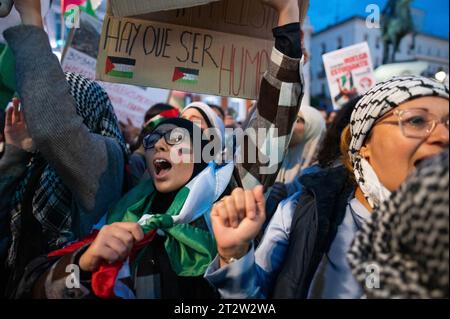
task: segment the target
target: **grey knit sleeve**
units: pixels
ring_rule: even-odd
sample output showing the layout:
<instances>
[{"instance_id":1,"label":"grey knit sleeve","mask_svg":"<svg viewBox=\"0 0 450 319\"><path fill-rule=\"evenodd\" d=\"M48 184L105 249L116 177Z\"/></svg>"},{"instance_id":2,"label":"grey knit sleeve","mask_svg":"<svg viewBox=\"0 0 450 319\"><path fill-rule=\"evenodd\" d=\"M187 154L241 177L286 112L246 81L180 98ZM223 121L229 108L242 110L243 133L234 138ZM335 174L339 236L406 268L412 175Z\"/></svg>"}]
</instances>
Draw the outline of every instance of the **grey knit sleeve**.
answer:
<instances>
[{"instance_id":1,"label":"grey knit sleeve","mask_svg":"<svg viewBox=\"0 0 450 319\"><path fill-rule=\"evenodd\" d=\"M41 28L22 25L5 30L4 35L16 58L16 69L17 89L21 99L29 132L32 137L37 148L48 162L57 172L65 184L73 193L77 202L85 211L92 212L101 216L110 204L120 198L123 184L124 160L123 152L118 144L114 139L91 133L76 112L76 104L74 98L70 95L69 86L56 56L52 53L47 34Z\"/></svg>"},{"instance_id":2,"label":"grey knit sleeve","mask_svg":"<svg viewBox=\"0 0 450 319\"><path fill-rule=\"evenodd\" d=\"M32 155L12 145L6 144L4 156L3 156L0 161L0 217L3 212L9 213L9 205L15 189L26 170L27 165Z\"/></svg>"}]
</instances>

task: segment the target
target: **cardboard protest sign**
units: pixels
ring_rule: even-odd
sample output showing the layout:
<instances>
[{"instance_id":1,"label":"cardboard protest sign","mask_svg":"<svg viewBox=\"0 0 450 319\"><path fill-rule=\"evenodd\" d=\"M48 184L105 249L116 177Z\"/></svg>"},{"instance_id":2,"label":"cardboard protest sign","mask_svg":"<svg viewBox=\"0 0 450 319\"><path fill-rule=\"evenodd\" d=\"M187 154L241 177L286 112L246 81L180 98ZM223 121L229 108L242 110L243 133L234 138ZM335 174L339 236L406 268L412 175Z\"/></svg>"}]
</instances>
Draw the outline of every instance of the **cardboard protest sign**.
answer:
<instances>
[{"instance_id":1,"label":"cardboard protest sign","mask_svg":"<svg viewBox=\"0 0 450 319\"><path fill-rule=\"evenodd\" d=\"M334 108L337 110L341 109L343 105L353 98L366 92L376 84L370 50L366 41L346 48L328 53L323 55L323 60L329 85L330 93Z\"/></svg>"},{"instance_id":2,"label":"cardboard protest sign","mask_svg":"<svg viewBox=\"0 0 450 319\"><path fill-rule=\"evenodd\" d=\"M64 71L80 74L89 79L94 80L95 76L97 62L96 57L98 53L98 45L100 38L101 22L86 14L81 14L80 28L75 29L67 48L63 56L62 65ZM154 104L162 102L167 102L170 91L153 88L144 88L137 86L124 85L99 81L99 83L107 92L119 121L126 123L128 118L132 121L135 127L139 127L143 124L145 112Z\"/></svg>"},{"instance_id":3,"label":"cardboard protest sign","mask_svg":"<svg viewBox=\"0 0 450 319\"><path fill-rule=\"evenodd\" d=\"M148 13L157 11L170 10L190 7L202 5L216 1L220 0L110 0L110 8L113 15L117 17L124 17Z\"/></svg>"},{"instance_id":4,"label":"cardboard protest sign","mask_svg":"<svg viewBox=\"0 0 450 319\"><path fill-rule=\"evenodd\" d=\"M187 8L198 7L190 12L199 12L198 8L203 7L201 10L207 11L217 10L236 23L241 24L247 20L250 24L255 24L265 19L262 9L264 0L173 0L109 0L109 14L116 17L124 17L139 16L158 11L157 15L153 15L150 20L159 21L152 18L165 13L159 11L166 11L170 10L176 13L175 9L182 9L183 15ZM309 0L299 0L300 14L301 23L303 23L309 6ZM191 22L200 22L208 16L203 15L203 17L199 16L194 16ZM222 19L219 17L215 22L221 23ZM269 9L271 15L276 13ZM211 3L213 6L203 6ZM247 11L251 10L251 16ZM175 14L179 15L180 11ZM266 10L269 8L265 6Z\"/></svg>"},{"instance_id":5,"label":"cardboard protest sign","mask_svg":"<svg viewBox=\"0 0 450 319\"><path fill-rule=\"evenodd\" d=\"M145 89L135 86L125 85L103 82L98 82L107 92L119 121L126 123L128 118L132 121L135 127L141 127L143 124L145 112L153 105L157 103L166 102L169 95L169 91L165 90L150 88ZM93 58L73 48L69 48L62 63L63 70L66 72L71 72L80 74L89 79L95 79L96 60Z\"/></svg>"},{"instance_id":6,"label":"cardboard protest sign","mask_svg":"<svg viewBox=\"0 0 450 319\"><path fill-rule=\"evenodd\" d=\"M117 18L106 16L104 22L98 57L97 72L97 79L105 81L171 89L198 93L256 99L258 94L260 83L263 75L268 68L273 41L181 25L127 18Z\"/></svg>"},{"instance_id":7,"label":"cardboard protest sign","mask_svg":"<svg viewBox=\"0 0 450 319\"><path fill-rule=\"evenodd\" d=\"M222 32L229 34L241 35L259 39L273 40L272 29L277 25L278 19L278 13L270 7L264 4L262 0L224 0L206 5L189 8L144 14L134 17L139 19L173 24L196 28Z\"/></svg>"},{"instance_id":8,"label":"cardboard protest sign","mask_svg":"<svg viewBox=\"0 0 450 319\"><path fill-rule=\"evenodd\" d=\"M278 21L278 13L261 0L124 0L110 0L108 14L105 18L99 52L97 71L97 78L106 81L116 82L163 88L205 94L253 99L257 99L261 79L268 67L274 40L272 32ZM304 20L310 0L299 0L301 16L300 21Z\"/></svg>"}]
</instances>

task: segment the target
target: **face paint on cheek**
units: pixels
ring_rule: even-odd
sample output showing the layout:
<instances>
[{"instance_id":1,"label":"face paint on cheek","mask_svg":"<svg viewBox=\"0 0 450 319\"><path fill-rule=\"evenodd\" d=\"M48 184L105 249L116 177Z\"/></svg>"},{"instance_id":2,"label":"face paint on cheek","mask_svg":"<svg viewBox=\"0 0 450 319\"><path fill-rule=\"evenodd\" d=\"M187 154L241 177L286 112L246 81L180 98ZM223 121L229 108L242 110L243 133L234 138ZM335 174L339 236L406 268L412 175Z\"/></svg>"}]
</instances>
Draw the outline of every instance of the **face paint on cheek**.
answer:
<instances>
[{"instance_id":1,"label":"face paint on cheek","mask_svg":"<svg viewBox=\"0 0 450 319\"><path fill-rule=\"evenodd\" d=\"M172 162L177 164L184 163L190 163L191 161L191 152L190 148L183 145L178 145L180 146L173 146L171 151L170 154L171 160Z\"/></svg>"}]
</instances>

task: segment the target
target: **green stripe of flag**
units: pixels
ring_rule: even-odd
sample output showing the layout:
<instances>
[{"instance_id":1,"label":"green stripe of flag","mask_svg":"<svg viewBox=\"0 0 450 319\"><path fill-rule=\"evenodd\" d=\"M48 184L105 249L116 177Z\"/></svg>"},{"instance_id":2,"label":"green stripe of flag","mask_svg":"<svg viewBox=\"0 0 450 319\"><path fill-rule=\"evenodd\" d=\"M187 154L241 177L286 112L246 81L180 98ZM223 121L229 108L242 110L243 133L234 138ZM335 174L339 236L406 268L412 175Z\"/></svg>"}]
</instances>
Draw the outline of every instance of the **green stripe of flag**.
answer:
<instances>
[{"instance_id":1,"label":"green stripe of flag","mask_svg":"<svg viewBox=\"0 0 450 319\"><path fill-rule=\"evenodd\" d=\"M134 73L133 72L121 71L113 70L111 71L110 72L106 74L113 77L119 77L123 78L132 79L134 77Z\"/></svg>"},{"instance_id":2,"label":"green stripe of flag","mask_svg":"<svg viewBox=\"0 0 450 319\"><path fill-rule=\"evenodd\" d=\"M186 84L193 85L198 83L198 80L193 80L181 79L175 82L177 83Z\"/></svg>"}]
</instances>

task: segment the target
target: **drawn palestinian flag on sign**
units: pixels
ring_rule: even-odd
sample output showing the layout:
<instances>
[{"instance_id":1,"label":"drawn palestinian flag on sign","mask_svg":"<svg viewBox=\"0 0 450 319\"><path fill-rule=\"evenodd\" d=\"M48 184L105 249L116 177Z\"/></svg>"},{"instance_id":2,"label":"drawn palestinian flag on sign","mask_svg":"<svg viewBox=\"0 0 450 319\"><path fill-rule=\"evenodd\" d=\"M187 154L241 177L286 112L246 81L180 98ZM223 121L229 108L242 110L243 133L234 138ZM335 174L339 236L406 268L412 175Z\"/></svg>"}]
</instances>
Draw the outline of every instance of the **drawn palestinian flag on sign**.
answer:
<instances>
[{"instance_id":1,"label":"drawn palestinian flag on sign","mask_svg":"<svg viewBox=\"0 0 450 319\"><path fill-rule=\"evenodd\" d=\"M179 67L175 67L172 81L177 83L188 84L198 84L199 72L201 72L197 69L192 69Z\"/></svg>"},{"instance_id":2,"label":"drawn palestinian flag on sign","mask_svg":"<svg viewBox=\"0 0 450 319\"><path fill-rule=\"evenodd\" d=\"M132 79L134 75L134 71L136 60L134 59L125 58L117 57L113 57L109 56L106 60L105 72L107 76L124 78L128 79Z\"/></svg>"}]
</instances>

